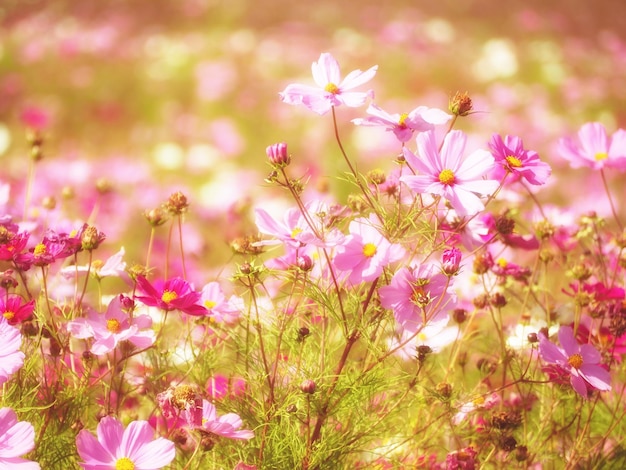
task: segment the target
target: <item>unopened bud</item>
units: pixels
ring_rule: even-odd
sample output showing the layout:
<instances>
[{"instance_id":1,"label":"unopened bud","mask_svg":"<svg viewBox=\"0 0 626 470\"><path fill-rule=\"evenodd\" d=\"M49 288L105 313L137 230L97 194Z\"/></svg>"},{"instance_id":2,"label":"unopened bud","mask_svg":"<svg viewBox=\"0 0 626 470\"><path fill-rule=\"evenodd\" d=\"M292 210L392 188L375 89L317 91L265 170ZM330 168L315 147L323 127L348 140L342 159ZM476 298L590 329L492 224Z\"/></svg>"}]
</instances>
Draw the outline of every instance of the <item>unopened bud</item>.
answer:
<instances>
[{"instance_id":1,"label":"unopened bud","mask_svg":"<svg viewBox=\"0 0 626 470\"><path fill-rule=\"evenodd\" d=\"M473 107L472 101L467 92L457 92L454 96L449 103L449 109L451 113L457 116L466 116L472 111Z\"/></svg>"},{"instance_id":2,"label":"unopened bud","mask_svg":"<svg viewBox=\"0 0 626 470\"><path fill-rule=\"evenodd\" d=\"M287 151L287 144L283 142L271 145L266 148L266 153L271 163L276 166L280 167L284 167L290 164L290 157Z\"/></svg>"},{"instance_id":3,"label":"unopened bud","mask_svg":"<svg viewBox=\"0 0 626 470\"><path fill-rule=\"evenodd\" d=\"M313 380L307 379L300 384L300 390L304 393L309 394L313 394L316 390L316 384Z\"/></svg>"}]
</instances>

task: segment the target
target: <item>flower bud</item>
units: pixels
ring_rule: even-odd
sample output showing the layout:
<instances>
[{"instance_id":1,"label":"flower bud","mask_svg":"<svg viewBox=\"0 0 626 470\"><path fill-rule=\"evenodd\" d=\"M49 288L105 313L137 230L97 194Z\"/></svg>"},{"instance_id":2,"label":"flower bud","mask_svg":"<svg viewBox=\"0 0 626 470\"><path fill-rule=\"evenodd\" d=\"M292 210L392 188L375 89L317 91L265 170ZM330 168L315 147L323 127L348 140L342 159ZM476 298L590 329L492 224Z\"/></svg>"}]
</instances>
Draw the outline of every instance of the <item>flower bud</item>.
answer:
<instances>
[{"instance_id":1,"label":"flower bud","mask_svg":"<svg viewBox=\"0 0 626 470\"><path fill-rule=\"evenodd\" d=\"M310 256L307 255L297 256L296 262L299 269L305 272L306 272L310 271L313 267L314 263Z\"/></svg>"},{"instance_id":2,"label":"flower bud","mask_svg":"<svg viewBox=\"0 0 626 470\"><path fill-rule=\"evenodd\" d=\"M179 191L172 194L169 198L165 205L166 210L173 215L180 215L185 212L189 206L189 203L186 196L181 192Z\"/></svg>"},{"instance_id":3,"label":"flower bud","mask_svg":"<svg viewBox=\"0 0 626 470\"><path fill-rule=\"evenodd\" d=\"M308 394L312 394L315 392L316 388L316 384L313 380L307 379L300 384L300 390L304 393Z\"/></svg>"},{"instance_id":4,"label":"flower bud","mask_svg":"<svg viewBox=\"0 0 626 470\"><path fill-rule=\"evenodd\" d=\"M471 111L473 107L472 101L467 92L462 93L458 91L454 96L449 103L449 109L452 114L456 116L467 116Z\"/></svg>"},{"instance_id":5,"label":"flower bud","mask_svg":"<svg viewBox=\"0 0 626 470\"><path fill-rule=\"evenodd\" d=\"M287 144L283 142L271 145L266 148L266 153L271 163L276 166L280 167L284 167L290 164L290 157L287 152Z\"/></svg>"},{"instance_id":6,"label":"flower bud","mask_svg":"<svg viewBox=\"0 0 626 470\"><path fill-rule=\"evenodd\" d=\"M454 247L454 248L444 250L442 257L442 267L443 273L448 276L452 276L458 273L462 256L461 252L458 248Z\"/></svg>"}]
</instances>

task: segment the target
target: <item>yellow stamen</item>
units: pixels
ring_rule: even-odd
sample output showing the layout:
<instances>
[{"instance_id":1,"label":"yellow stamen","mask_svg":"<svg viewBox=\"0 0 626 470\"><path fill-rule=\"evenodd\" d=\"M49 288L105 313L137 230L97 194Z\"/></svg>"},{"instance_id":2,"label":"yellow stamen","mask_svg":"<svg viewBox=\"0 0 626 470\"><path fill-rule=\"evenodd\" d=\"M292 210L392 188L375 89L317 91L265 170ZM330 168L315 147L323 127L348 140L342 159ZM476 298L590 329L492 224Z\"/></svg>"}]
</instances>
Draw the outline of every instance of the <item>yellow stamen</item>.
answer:
<instances>
[{"instance_id":1,"label":"yellow stamen","mask_svg":"<svg viewBox=\"0 0 626 470\"><path fill-rule=\"evenodd\" d=\"M206 308L210 310L210 309L214 308L217 304L217 302L210 300L205 300L204 304Z\"/></svg>"},{"instance_id":2,"label":"yellow stamen","mask_svg":"<svg viewBox=\"0 0 626 470\"><path fill-rule=\"evenodd\" d=\"M115 465L115 470L135 470L135 464L127 457L123 457L121 458L116 460Z\"/></svg>"},{"instance_id":3,"label":"yellow stamen","mask_svg":"<svg viewBox=\"0 0 626 470\"><path fill-rule=\"evenodd\" d=\"M113 333L118 333L120 330L120 324L119 320L112 318L114 319L108 319L106 322L108 332L109 331Z\"/></svg>"},{"instance_id":4,"label":"yellow stamen","mask_svg":"<svg viewBox=\"0 0 626 470\"><path fill-rule=\"evenodd\" d=\"M511 168L517 168L522 167L522 162L518 157L511 155L510 155L506 157L506 160L508 164Z\"/></svg>"},{"instance_id":5,"label":"yellow stamen","mask_svg":"<svg viewBox=\"0 0 626 470\"><path fill-rule=\"evenodd\" d=\"M608 158L608 154L605 152L599 152L595 154L595 160L598 161L602 161Z\"/></svg>"},{"instance_id":6,"label":"yellow stamen","mask_svg":"<svg viewBox=\"0 0 626 470\"><path fill-rule=\"evenodd\" d=\"M577 353L575 354L574 354L568 358L568 364L573 367L573 368L578 369L583 365L583 359L581 355L582 354Z\"/></svg>"},{"instance_id":7,"label":"yellow stamen","mask_svg":"<svg viewBox=\"0 0 626 470\"><path fill-rule=\"evenodd\" d=\"M4 318L5 318L10 321L11 320L14 318L15 314L15 312L9 311L5 311L3 314Z\"/></svg>"},{"instance_id":8,"label":"yellow stamen","mask_svg":"<svg viewBox=\"0 0 626 470\"><path fill-rule=\"evenodd\" d=\"M177 293L173 291L165 290L162 295L161 300L167 304L179 297Z\"/></svg>"},{"instance_id":9,"label":"yellow stamen","mask_svg":"<svg viewBox=\"0 0 626 470\"><path fill-rule=\"evenodd\" d=\"M366 257L370 258L374 256L375 255L377 251L377 247L373 244L372 243L368 243L363 246L363 253Z\"/></svg>"},{"instance_id":10,"label":"yellow stamen","mask_svg":"<svg viewBox=\"0 0 626 470\"><path fill-rule=\"evenodd\" d=\"M339 91L339 87L333 83L328 83L325 87L324 89L325 91L333 94L337 94Z\"/></svg>"},{"instance_id":11,"label":"yellow stamen","mask_svg":"<svg viewBox=\"0 0 626 470\"><path fill-rule=\"evenodd\" d=\"M398 124L400 127L406 127L406 123L405 122L409 115L407 114L409 113L404 113L402 114L401 114L399 119Z\"/></svg>"},{"instance_id":12,"label":"yellow stamen","mask_svg":"<svg viewBox=\"0 0 626 470\"><path fill-rule=\"evenodd\" d=\"M301 233L302 233L303 230L301 228L297 227L294 227L291 233L291 238L294 238Z\"/></svg>"},{"instance_id":13,"label":"yellow stamen","mask_svg":"<svg viewBox=\"0 0 626 470\"><path fill-rule=\"evenodd\" d=\"M446 185L450 185L454 184L455 180L455 176L453 171L449 169L444 169L439 175L439 180L442 184Z\"/></svg>"},{"instance_id":14,"label":"yellow stamen","mask_svg":"<svg viewBox=\"0 0 626 470\"><path fill-rule=\"evenodd\" d=\"M36 256L40 256L46 253L47 251L47 249L45 245L41 243L35 246L33 253Z\"/></svg>"},{"instance_id":15,"label":"yellow stamen","mask_svg":"<svg viewBox=\"0 0 626 470\"><path fill-rule=\"evenodd\" d=\"M497 263L500 267L505 268L508 264L508 262L503 258L499 258L497 261Z\"/></svg>"}]
</instances>

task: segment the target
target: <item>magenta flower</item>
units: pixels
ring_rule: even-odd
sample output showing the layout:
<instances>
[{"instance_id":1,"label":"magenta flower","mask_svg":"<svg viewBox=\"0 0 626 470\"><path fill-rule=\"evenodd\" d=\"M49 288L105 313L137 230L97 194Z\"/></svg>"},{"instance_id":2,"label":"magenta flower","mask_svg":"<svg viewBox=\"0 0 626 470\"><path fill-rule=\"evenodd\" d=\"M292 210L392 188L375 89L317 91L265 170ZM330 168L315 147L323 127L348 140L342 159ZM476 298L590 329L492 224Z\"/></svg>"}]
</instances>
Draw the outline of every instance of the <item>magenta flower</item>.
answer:
<instances>
[{"instance_id":1,"label":"magenta flower","mask_svg":"<svg viewBox=\"0 0 626 470\"><path fill-rule=\"evenodd\" d=\"M524 149L522 138L506 135L503 139L499 134L494 134L488 144L496 164L492 177L496 179L501 180L507 173L513 176L516 181L523 179L533 185L543 185L551 174L551 167L546 163L541 161L538 154L531 150Z\"/></svg>"},{"instance_id":2,"label":"magenta flower","mask_svg":"<svg viewBox=\"0 0 626 470\"><path fill-rule=\"evenodd\" d=\"M152 345L156 339L152 326L152 319L147 315L140 315L132 316L124 310L124 296L118 295L111 301L104 315L92 312L87 319L83 318L68 322L67 329L74 337L82 339L95 338L90 350L94 355L103 355L115 349L120 342L129 341L139 349L143 349Z\"/></svg>"},{"instance_id":3,"label":"magenta flower","mask_svg":"<svg viewBox=\"0 0 626 470\"><path fill-rule=\"evenodd\" d=\"M609 372L600 365L602 355L590 344L579 345L574 336L572 328L568 326L562 326L558 333L561 348L551 343L545 335L539 335L540 339L539 353L544 361L556 365L565 372L570 374L570 382L575 391L584 398L588 398L588 387L602 391L607 391L611 389Z\"/></svg>"},{"instance_id":4,"label":"magenta flower","mask_svg":"<svg viewBox=\"0 0 626 470\"><path fill-rule=\"evenodd\" d=\"M330 53L322 53L318 61L312 64L312 74L317 87L297 84L290 84L279 95L283 102L294 105L303 105L321 115L326 114L333 107L344 105L350 107L358 107L363 105L367 99L373 95L372 91L364 92L349 91L372 79L377 70L377 66L372 67L364 72L357 70L351 72L342 81L338 63Z\"/></svg>"},{"instance_id":5,"label":"magenta flower","mask_svg":"<svg viewBox=\"0 0 626 470\"><path fill-rule=\"evenodd\" d=\"M135 298L146 305L157 307L165 311L179 310L187 314L197 316L203 316L208 314L208 310L204 306L200 305L201 294L195 291L191 285L186 281L180 278L174 278L164 281L158 281L153 285L143 276L137 276L137 287L146 295L136 295Z\"/></svg>"},{"instance_id":6,"label":"magenta flower","mask_svg":"<svg viewBox=\"0 0 626 470\"><path fill-rule=\"evenodd\" d=\"M427 193L441 196L450 203L459 216L473 215L485 208L477 194L482 195L492 194L500 184L496 181L482 178L493 169L494 160L489 152L482 150L475 151L464 159L462 157L466 144L467 138L463 132L454 130L446 135L441 152L438 151L435 133L431 131L420 133L417 137L417 142L419 158L406 148L403 149L406 160L418 174L401 176L400 180L417 193Z\"/></svg>"},{"instance_id":7,"label":"magenta flower","mask_svg":"<svg viewBox=\"0 0 626 470\"><path fill-rule=\"evenodd\" d=\"M22 367L24 359L24 353L19 350L22 340L22 335L18 329L10 325L5 317L0 315L0 386L8 380L10 376Z\"/></svg>"},{"instance_id":8,"label":"magenta flower","mask_svg":"<svg viewBox=\"0 0 626 470\"><path fill-rule=\"evenodd\" d=\"M5 407L0 409L0 468L5 469L30 470L40 470L40 464L19 457L33 450L35 446L35 433L32 424L28 422L18 422L15 412L10 408Z\"/></svg>"},{"instance_id":9,"label":"magenta flower","mask_svg":"<svg viewBox=\"0 0 626 470\"><path fill-rule=\"evenodd\" d=\"M147 421L132 421L125 430L122 424L116 419L106 415L99 423L97 427L97 439L89 431L84 429L80 431L76 439L77 451L83 462L79 463L84 470L119 470L123 469L144 470L156 470L167 466L175 457L175 447L173 442L161 437L154 440L154 430Z\"/></svg>"},{"instance_id":10,"label":"magenta flower","mask_svg":"<svg viewBox=\"0 0 626 470\"><path fill-rule=\"evenodd\" d=\"M462 254L459 248L454 247L449 249L444 250L442 257L442 272L447 275L450 276L456 275L459 271L460 267L460 263L462 259Z\"/></svg>"},{"instance_id":11,"label":"magenta flower","mask_svg":"<svg viewBox=\"0 0 626 470\"><path fill-rule=\"evenodd\" d=\"M426 323L440 319L446 316L446 311L455 307L457 299L455 295L449 291L450 278L441 272L440 267L434 264L424 264L414 267L405 267L398 270L393 277L389 285L379 288L379 293L381 304L384 308L392 310L397 321L405 330L414 333L420 330Z\"/></svg>"},{"instance_id":12,"label":"magenta flower","mask_svg":"<svg viewBox=\"0 0 626 470\"><path fill-rule=\"evenodd\" d=\"M206 400L203 400L202 419L202 425L199 429L227 438L241 440L248 440L254 437L254 432L251 430L244 430L240 429L243 424L241 419L236 413L228 413L218 418L215 406Z\"/></svg>"},{"instance_id":13,"label":"magenta flower","mask_svg":"<svg viewBox=\"0 0 626 470\"><path fill-rule=\"evenodd\" d=\"M568 160L573 168L587 167L598 170L607 167L621 169L626 169L626 131L622 129L618 129L609 139L605 128L601 123L595 122L585 124L579 129L578 136L580 145L569 138L563 138L559 140L559 149L563 157Z\"/></svg>"},{"instance_id":14,"label":"magenta flower","mask_svg":"<svg viewBox=\"0 0 626 470\"><path fill-rule=\"evenodd\" d=\"M421 132L429 130L433 130L435 125L443 124L450 120L452 116L439 109L423 106L419 106L409 113L397 114L390 114L380 108L376 104L371 103L366 111L371 117L353 119L352 121L355 125L366 126L385 126L387 131L393 132L397 139L401 142L406 142L410 140L415 132Z\"/></svg>"},{"instance_id":15,"label":"magenta flower","mask_svg":"<svg viewBox=\"0 0 626 470\"><path fill-rule=\"evenodd\" d=\"M400 260L405 255L405 250L399 245L390 243L379 231L375 226L381 224L375 215L371 215L369 219L361 218L352 221L349 226L350 235L346 237L344 243L337 247L337 253L334 259L334 264L339 270L349 272L348 281L353 284L373 281L381 275L383 268L392 262Z\"/></svg>"},{"instance_id":16,"label":"magenta flower","mask_svg":"<svg viewBox=\"0 0 626 470\"><path fill-rule=\"evenodd\" d=\"M14 294L8 294L4 296L0 296L0 313L7 320L10 325L14 325L31 318L35 305L35 300L24 302L21 296Z\"/></svg>"}]
</instances>

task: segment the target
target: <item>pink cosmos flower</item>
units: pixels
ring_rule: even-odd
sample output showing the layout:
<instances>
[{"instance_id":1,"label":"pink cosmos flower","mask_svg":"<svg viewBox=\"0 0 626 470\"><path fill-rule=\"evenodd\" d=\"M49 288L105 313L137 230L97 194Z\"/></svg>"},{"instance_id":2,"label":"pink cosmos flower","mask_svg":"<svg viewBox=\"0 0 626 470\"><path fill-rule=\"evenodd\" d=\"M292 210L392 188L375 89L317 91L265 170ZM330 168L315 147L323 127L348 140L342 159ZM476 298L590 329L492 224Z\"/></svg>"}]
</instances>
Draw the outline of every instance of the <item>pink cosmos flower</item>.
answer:
<instances>
[{"instance_id":1,"label":"pink cosmos flower","mask_svg":"<svg viewBox=\"0 0 626 470\"><path fill-rule=\"evenodd\" d=\"M500 181L508 173L513 176L515 181L522 179L533 185L543 185L551 174L551 167L546 163L541 161L538 154L534 151L524 149L522 138L506 135L503 139L499 134L494 134L488 144L496 164L492 177Z\"/></svg>"},{"instance_id":2,"label":"pink cosmos flower","mask_svg":"<svg viewBox=\"0 0 626 470\"><path fill-rule=\"evenodd\" d=\"M203 400L202 421L202 426L198 429L224 437L239 440L248 440L254 437L254 432L251 430L240 430L243 424L241 419L236 413L228 413L218 418L215 406L206 400Z\"/></svg>"},{"instance_id":3,"label":"pink cosmos flower","mask_svg":"<svg viewBox=\"0 0 626 470\"><path fill-rule=\"evenodd\" d=\"M413 267L406 267L399 269L393 277L389 285L379 288L379 293L381 304L384 308L392 310L397 322L406 330L412 333L419 331L426 323L438 320L446 316L446 311L455 307L457 299L455 295L449 291L450 278L441 272L440 267L434 264L423 264Z\"/></svg>"},{"instance_id":4,"label":"pink cosmos flower","mask_svg":"<svg viewBox=\"0 0 626 470\"><path fill-rule=\"evenodd\" d=\"M147 421L132 421L125 430L122 424L115 418L106 415L99 423L97 427L97 439L86 429L81 430L76 439L77 451L83 462L79 463L84 470L118 470L122 469L145 470L157 470L169 465L175 457L175 447L173 442L161 437L154 439L154 430Z\"/></svg>"},{"instance_id":5,"label":"pink cosmos flower","mask_svg":"<svg viewBox=\"0 0 626 470\"><path fill-rule=\"evenodd\" d=\"M179 310L187 314L195 316L204 316L208 314L208 310L204 306L199 304L201 298L201 294L193 289L192 285L186 281L178 277L163 281L159 280L153 285L143 276L137 276L137 287L146 295L136 295L135 298L146 305L157 307L165 311Z\"/></svg>"},{"instance_id":6,"label":"pink cosmos flower","mask_svg":"<svg viewBox=\"0 0 626 470\"><path fill-rule=\"evenodd\" d=\"M430 347L432 352L436 353L456 340L459 334L459 329L457 325L448 326L449 318L446 314L435 321L431 321L420 329L417 335L404 329L390 339L388 343L390 350L394 350L399 347L394 353L404 360L413 360L417 355L417 347L426 345Z\"/></svg>"},{"instance_id":7,"label":"pink cosmos flower","mask_svg":"<svg viewBox=\"0 0 626 470\"><path fill-rule=\"evenodd\" d=\"M22 335L18 329L10 325L4 316L0 316L0 386L8 380L10 376L22 367L24 359L24 353L19 350L22 340Z\"/></svg>"},{"instance_id":8,"label":"pink cosmos flower","mask_svg":"<svg viewBox=\"0 0 626 470\"><path fill-rule=\"evenodd\" d=\"M579 345L574 336L572 328L568 326L561 326L558 335L561 348L551 343L545 335L539 334L540 341L539 350L542 359L548 363L555 364L565 372L570 374L570 382L575 391L584 398L588 398L588 388L606 391L611 390L609 372L600 365L602 358L600 353L590 344Z\"/></svg>"},{"instance_id":9,"label":"pink cosmos flower","mask_svg":"<svg viewBox=\"0 0 626 470\"><path fill-rule=\"evenodd\" d=\"M312 63L312 75L318 87L296 84L290 84L279 95L282 101L288 104L297 105L301 104L321 115L326 114L333 107L344 105L350 107L358 107L363 105L367 99L373 95L373 91L363 92L349 91L372 79L377 70L377 66L372 67L364 72L357 70L351 72L342 81L338 63L330 53L322 53L318 61Z\"/></svg>"},{"instance_id":10,"label":"pink cosmos flower","mask_svg":"<svg viewBox=\"0 0 626 470\"><path fill-rule=\"evenodd\" d=\"M371 117L353 119L352 121L355 125L366 126L385 126L387 131L392 131L396 137L401 142L406 142L410 140L415 132L421 132L429 130L433 130L435 125L443 124L450 120L452 116L439 109L422 106L417 107L409 113L397 114L389 114L376 105L371 103L366 111Z\"/></svg>"},{"instance_id":11,"label":"pink cosmos flower","mask_svg":"<svg viewBox=\"0 0 626 470\"><path fill-rule=\"evenodd\" d=\"M14 325L22 322L22 321L30 319L34 310L35 304L34 300L24 302L21 296L14 294L8 294L5 296L0 296L0 314L7 320L10 325Z\"/></svg>"},{"instance_id":12,"label":"pink cosmos flower","mask_svg":"<svg viewBox=\"0 0 626 470\"><path fill-rule=\"evenodd\" d=\"M578 133L580 145L569 138L563 138L559 140L559 150L562 156L571 163L569 164L574 168L586 167L598 170L607 167L621 169L626 169L626 131L620 128L609 138L605 128L601 123L595 122L583 124Z\"/></svg>"},{"instance_id":13,"label":"pink cosmos flower","mask_svg":"<svg viewBox=\"0 0 626 470\"><path fill-rule=\"evenodd\" d=\"M30 470L39 470L41 466L37 463L19 457L33 450L35 446L35 433L32 424L28 422L18 422L15 412L10 408L5 407L0 409L0 468L5 469Z\"/></svg>"},{"instance_id":14,"label":"pink cosmos flower","mask_svg":"<svg viewBox=\"0 0 626 470\"><path fill-rule=\"evenodd\" d=\"M400 260L405 254L405 250L399 245L390 243L379 231L376 226L381 224L375 215L370 215L369 219L361 218L351 221L349 228L350 233L342 244L337 247L337 253L334 259L334 264L339 270L349 272L348 281L353 284L372 281L380 276L384 267L393 262Z\"/></svg>"},{"instance_id":15,"label":"pink cosmos flower","mask_svg":"<svg viewBox=\"0 0 626 470\"><path fill-rule=\"evenodd\" d=\"M218 323L225 323L229 325L235 324L239 319L243 310L244 304L243 299L237 296L233 295L227 300L219 282L210 282L204 286L201 292L201 302L207 309L212 319Z\"/></svg>"},{"instance_id":16,"label":"pink cosmos flower","mask_svg":"<svg viewBox=\"0 0 626 470\"><path fill-rule=\"evenodd\" d=\"M94 355L103 355L115 349L120 342L129 341L139 349L143 349L152 345L156 338L152 326L152 318L147 315L139 315L131 316L125 309L125 304L132 300L120 294L111 301L104 315L91 312L88 318L82 318L68 322L67 329L74 337L84 339L93 337L95 340L90 350Z\"/></svg>"},{"instance_id":17,"label":"pink cosmos flower","mask_svg":"<svg viewBox=\"0 0 626 470\"><path fill-rule=\"evenodd\" d=\"M122 277L125 275L126 263L123 259L125 252L124 246L119 251L107 259L104 263L100 262L95 262L90 266L69 266L61 269L60 273L67 278L72 278L78 273L84 273L89 272L97 278L101 279L105 277Z\"/></svg>"},{"instance_id":18,"label":"pink cosmos flower","mask_svg":"<svg viewBox=\"0 0 626 470\"><path fill-rule=\"evenodd\" d=\"M462 157L466 144L467 137L463 132L456 130L446 134L441 152L438 151L435 133L431 131L420 133L417 137L417 142L419 158L406 148L403 149L406 160L419 174L402 176L399 180L418 193L428 193L438 195L449 201L452 206L459 216L474 215L485 208L477 194L482 195L492 194L499 186L498 181L481 179L493 169L494 160L491 154L484 150L476 150L464 159Z\"/></svg>"}]
</instances>

